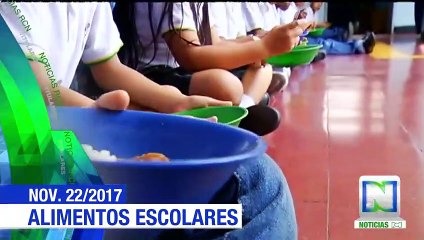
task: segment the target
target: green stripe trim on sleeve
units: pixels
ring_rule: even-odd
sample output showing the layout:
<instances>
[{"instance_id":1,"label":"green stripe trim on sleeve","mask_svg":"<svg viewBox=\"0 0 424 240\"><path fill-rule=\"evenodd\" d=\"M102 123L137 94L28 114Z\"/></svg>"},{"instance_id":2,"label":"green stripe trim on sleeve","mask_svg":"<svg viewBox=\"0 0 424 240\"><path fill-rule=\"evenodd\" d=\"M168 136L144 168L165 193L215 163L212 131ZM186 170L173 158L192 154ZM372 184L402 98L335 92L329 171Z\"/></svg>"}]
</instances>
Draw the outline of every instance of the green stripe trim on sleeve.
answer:
<instances>
[{"instance_id":1,"label":"green stripe trim on sleeve","mask_svg":"<svg viewBox=\"0 0 424 240\"><path fill-rule=\"evenodd\" d=\"M122 48L123 44L122 42L121 42L118 48L110 54L106 56L93 61L88 62L85 64L89 65L93 65L102 63L106 62L116 56L120 49Z\"/></svg>"}]
</instances>

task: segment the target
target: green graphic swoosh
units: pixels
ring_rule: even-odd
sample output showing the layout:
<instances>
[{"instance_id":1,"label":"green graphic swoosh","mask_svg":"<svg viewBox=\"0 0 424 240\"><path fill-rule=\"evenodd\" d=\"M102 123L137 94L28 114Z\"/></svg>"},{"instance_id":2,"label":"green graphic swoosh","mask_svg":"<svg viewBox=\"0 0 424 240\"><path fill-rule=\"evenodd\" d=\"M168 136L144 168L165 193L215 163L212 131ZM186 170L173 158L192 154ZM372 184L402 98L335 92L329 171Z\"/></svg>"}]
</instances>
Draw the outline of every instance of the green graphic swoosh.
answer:
<instances>
[{"instance_id":1,"label":"green graphic swoosh","mask_svg":"<svg viewBox=\"0 0 424 240\"><path fill-rule=\"evenodd\" d=\"M26 57L18 44L3 18L0 15L0 123L4 136L8 153L12 184L102 184L101 180L75 135L70 131L52 131L49 116L39 86ZM12 230L12 240L63 240L67 239L78 240L84 235L82 230L78 230L77 234L72 234L74 230L57 230ZM65 137L72 138L72 147L71 151L64 149ZM102 232L90 230L84 232L97 232L90 239L101 239ZM62 171L64 165L66 170Z\"/></svg>"}]
</instances>

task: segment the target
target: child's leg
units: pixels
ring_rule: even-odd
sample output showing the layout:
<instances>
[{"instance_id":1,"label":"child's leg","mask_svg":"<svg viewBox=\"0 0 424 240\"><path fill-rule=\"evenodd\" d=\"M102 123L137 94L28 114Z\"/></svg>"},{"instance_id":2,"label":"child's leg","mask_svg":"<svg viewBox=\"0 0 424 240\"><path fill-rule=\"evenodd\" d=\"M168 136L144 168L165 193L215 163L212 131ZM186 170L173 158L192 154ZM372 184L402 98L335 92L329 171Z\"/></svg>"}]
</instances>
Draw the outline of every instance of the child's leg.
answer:
<instances>
[{"instance_id":1,"label":"child's leg","mask_svg":"<svg viewBox=\"0 0 424 240\"><path fill-rule=\"evenodd\" d=\"M279 166L269 157L265 155L256 160L240 167L236 172L238 179L239 190L238 195L238 202L243 205L243 228L226 233L223 237L218 240L231 239L268 240L268 239L293 240L297 240L297 226L293 201L291 193L287 182Z\"/></svg>"},{"instance_id":2,"label":"child's leg","mask_svg":"<svg viewBox=\"0 0 424 240\"><path fill-rule=\"evenodd\" d=\"M242 82L245 95L249 96L253 99L255 104L259 103L267 91L267 90L270 85L272 78L272 67L268 64L262 67L253 65L249 65L245 73L242 78Z\"/></svg>"},{"instance_id":3,"label":"child's leg","mask_svg":"<svg viewBox=\"0 0 424 240\"><path fill-rule=\"evenodd\" d=\"M315 63L321 61L325 59L327 54L325 50L321 49L320 49L317 54L314 58L312 62L310 63Z\"/></svg>"},{"instance_id":4,"label":"child's leg","mask_svg":"<svg viewBox=\"0 0 424 240\"><path fill-rule=\"evenodd\" d=\"M248 116L241 121L239 127L253 132L259 135L264 135L273 131L279 126L280 120L280 115L278 111L270 107L255 105L265 93L270 81L265 80L265 90L260 90L256 92L249 90L249 94L254 92L254 96L249 96L243 93L243 87L241 83L239 74L243 71L243 76L246 70L238 69L233 73L225 70L215 69L207 70L191 74L181 68L174 69L166 66L155 66L146 69L140 70L145 76L162 85L171 85L177 87L183 94L193 94L204 95L223 100L232 101L234 105L238 105L242 107L248 108L249 112ZM258 76L264 76L263 72L256 72L253 75L256 83L261 80ZM247 98L251 99L247 105L244 100ZM262 91L261 97L257 92ZM263 68L268 70L269 68Z\"/></svg>"},{"instance_id":5,"label":"child's leg","mask_svg":"<svg viewBox=\"0 0 424 240\"><path fill-rule=\"evenodd\" d=\"M315 38L309 37L308 40L308 44L319 44L323 45L323 49L330 55L344 55L355 54L355 51L356 47L354 41L346 42L339 42L331 39Z\"/></svg>"},{"instance_id":6,"label":"child's leg","mask_svg":"<svg viewBox=\"0 0 424 240\"><path fill-rule=\"evenodd\" d=\"M249 113L240 123L239 127L253 132L262 136L272 132L273 131L278 128L281 118L280 113L275 109L269 106L265 106L262 104L258 104L266 93L271 81L272 75L272 68L269 64L262 67L251 66L247 66L232 70L231 72L243 82L244 92L241 101L240 106L248 109Z\"/></svg>"},{"instance_id":7,"label":"child's leg","mask_svg":"<svg viewBox=\"0 0 424 240\"><path fill-rule=\"evenodd\" d=\"M339 41L347 41L349 36L348 35L348 31L342 28L338 27L333 27L335 28L329 28L324 30L323 34L321 37L325 39L333 39Z\"/></svg>"},{"instance_id":8,"label":"child's leg","mask_svg":"<svg viewBox=\"0 0 424 240\"><path fill-rule=\"evenodd\" d=\"M240 103L243 91L243 87L238 78L234 75L228 71L220 69L210 69L198 72L197 72L192 75L191 81L189 89L189 95L199 95L208 96L220 100L231 101L235 105L239 105Z\"/></svg>"},{"instance_id":9,"label":"child's leg","mask_svg":"<svg viewBox=\"0 0 424 240\"><path fill-rule=\"evenodd\" d=\"M338 37L338 33L337 28L328 28L327 30L326 28L321 36L321 38L328 39L334 39L339 40Z\"/></svg>"},{"instance_id":10,"label":"child's leg","mask_svg":"<svg viewBox=\"0 0 424 240\"><path fill-rule=\"evenodd\" d=\"M308 44L319 44L323 45L323 50L325 50L327 54L332 55L347 55L368 53L372 52L373 48L375 44L375 37L373 33L369 33L362 39L358 40L354 40L346 42L342 42L330 39L316 38L311 38L313 37L308 38Z\"/></svg>"},{"instance_id":11,"label":"child's leg","mask_svg":"<svg viewBox=\"0 0 424 240\"><path fill-rule=\"evenodd\" d=\"M162 66L154 66L137 70L150 79L161 85L166 85L173 86L186 95L199 95L208 96L219 100L230 101L235 105L239 104L242 93L242 85L236 76L225 70L219 69L211 69L193 73L191 73L181 68L173 68L161 65Z\"/></svg>"},{"instance_id":12,"label":"child's leg","mask_svg":"<svg viewBox=\"0 0 424 240\"><path fill-rule=\"evenodd\" d=\"M273 67L273 73L272 78L271 85L268 89L268 93L271 94L273 94L281 91L285 89L287 86L288 85L291 74L291 69L286 67L281 68L279 67Z\"/></svg>"},{"instance_id":13,"label":"child's leg","mask_svg":"<svg viewBox=\"0 0 424 240\"><path fill-rule=\"evenodd\" d=\"M268 64L263 67L252 65L247 66L230 71L241 80L243 85L243 91L244 93L241 101L240 106L245 107L249 107L259 103L262 99L267 91L267 90L270 85L272 77L272 67Z\"/></svg>"},{"instance_id":14,"label":"child's leg","mask_svg":"<svg viewBox=\"0 0 424 240\"><path fill-rule=\"evenodd\" d=\"M230 204L241 203L243 207L243 228L231 231L225 230L192 230L180 231L176 230L166 231L160 239L199 240L228 240L237 239L260 240L297 240L297 226L292 196L287 182L279 166L268 156L265 155L255 160L243 165L236 171L235 175L211 202L213 204Z\"/></svg>"},{"instance_id":15,"label":"child's leg","mask_svg":"<svg viewBox=\"0 0 424 240\"><path fill-rule=\"evenodd\" d=\"M127 109L131 110L140 111L157 112L153 109L142 106L139 105L131 101ZM175 91L179 93L180 93L180 90L179 90L175 87L167 85L164 85L161 87L166 88L167 91Z\"/></svg>"}]
</instances>

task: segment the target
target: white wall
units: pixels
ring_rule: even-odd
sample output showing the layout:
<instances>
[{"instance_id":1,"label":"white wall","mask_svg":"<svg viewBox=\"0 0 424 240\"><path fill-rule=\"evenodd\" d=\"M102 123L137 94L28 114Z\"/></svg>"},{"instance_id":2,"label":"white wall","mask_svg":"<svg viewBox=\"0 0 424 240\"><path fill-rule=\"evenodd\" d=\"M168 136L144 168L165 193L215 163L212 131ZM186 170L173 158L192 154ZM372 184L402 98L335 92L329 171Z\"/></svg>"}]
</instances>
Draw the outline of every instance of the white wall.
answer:
<instances>
[{"instance_id":1,"label":"white wall","mask_svg":"<svg viewBox=\"0 0 424 240\"><path fill-rule=\"evenodd\" d=\"M415 26L414 13L414 2L395 2L393 6L392 27L392 31L394 27L411 26ZM328 6L326 2L325 1L319 13L319 21L327 21L327 16Z\"/></svg>"},{"instance_id":2,"label":"white wall","mask_svg":"<svg viewBox=\"0 0 424 240\"><path fill-rule=\"evenodd\" d=\"M324 2L321 8L318 12L318 18L319 22L323 22L327 21L327 15L328 7L327 2Z\"/></svg>"},{"instance_id":3,"label":"white wall","mask_svg":"<svg viewBox=\"0 0 424 240\"><path fill-rule=\"evenodd\" d=\"M415 26L414 13L414 3L412 2L395 2L394 5L393 10L392 23L392 27L413 26Z\"/></svg>"}]
</instances>

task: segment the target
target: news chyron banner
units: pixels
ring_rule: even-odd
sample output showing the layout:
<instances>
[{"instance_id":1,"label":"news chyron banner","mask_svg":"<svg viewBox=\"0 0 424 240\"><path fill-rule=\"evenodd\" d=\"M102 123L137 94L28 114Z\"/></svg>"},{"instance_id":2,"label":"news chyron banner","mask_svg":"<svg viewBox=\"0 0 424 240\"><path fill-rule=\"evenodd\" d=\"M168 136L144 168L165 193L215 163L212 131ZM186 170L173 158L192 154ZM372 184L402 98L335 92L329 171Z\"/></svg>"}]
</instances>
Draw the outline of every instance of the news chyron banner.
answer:
<instances>
[{"instance_id":1,"label":"news chyron banner","mask_svg":"<svg viewBox=\"0 0 424 240\"><path fill-rule=\"evenodd\" d=\"M104 235L104 229L211 229L237 229L242 227L242 206L238 204L205 204L157 205L126 204L126 185L108 185L104 184L74 133L66 130L52 130L51 124L61 120L55 115L55 108L61 106L60 92L46 53L36 53L26 37L25 31L32 30L22 26L21 39L16 39L0 15L0 124L6 144L10 174L10 183L0 182L0 240L101 240ZM41 89L29 64L28 58L38 61L43 64L52 84ZM47 109L42 95L42 91L52 98Z\"/></svg>"}]
</instances>

